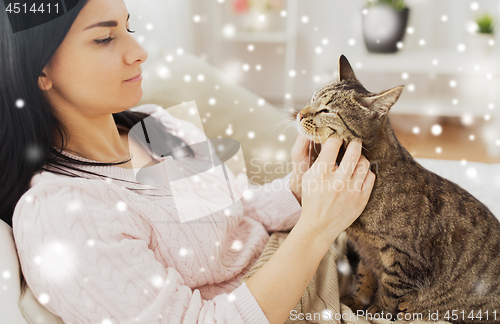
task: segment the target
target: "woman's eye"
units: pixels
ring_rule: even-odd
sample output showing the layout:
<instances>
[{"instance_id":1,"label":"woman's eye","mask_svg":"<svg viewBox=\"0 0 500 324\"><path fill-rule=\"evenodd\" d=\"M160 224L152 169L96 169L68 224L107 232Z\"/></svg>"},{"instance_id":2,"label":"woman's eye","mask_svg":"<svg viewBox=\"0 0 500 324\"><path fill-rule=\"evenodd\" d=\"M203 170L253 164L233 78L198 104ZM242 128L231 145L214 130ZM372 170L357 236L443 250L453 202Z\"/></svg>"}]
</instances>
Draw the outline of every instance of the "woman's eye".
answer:
<instances>
[{"instance_id":1,"label":"woman's eye","mask_svg":"<svg viewBox=\"0 0 500 324\"><path fill-rule=\"evenodd\" d=\"M95 40L96 43L101 45L105 45L111 42L114 38L110 37L108 37L108 38L100 40ZM132 31L128 29L127 28L127 32L131 33L135 33L135 31Z\"/></svg>"},{"instance_id":2,"label":"woman's eye","mask_svg":"<svg viewBox=\"0 0 500 324\"><path fill-rule=\"evenodd\" d=\"M100 40L96 40L94 41L98 44L104 45L109 43L115 38L108 37L108 38Z\"/></svg>"}]
</instances>

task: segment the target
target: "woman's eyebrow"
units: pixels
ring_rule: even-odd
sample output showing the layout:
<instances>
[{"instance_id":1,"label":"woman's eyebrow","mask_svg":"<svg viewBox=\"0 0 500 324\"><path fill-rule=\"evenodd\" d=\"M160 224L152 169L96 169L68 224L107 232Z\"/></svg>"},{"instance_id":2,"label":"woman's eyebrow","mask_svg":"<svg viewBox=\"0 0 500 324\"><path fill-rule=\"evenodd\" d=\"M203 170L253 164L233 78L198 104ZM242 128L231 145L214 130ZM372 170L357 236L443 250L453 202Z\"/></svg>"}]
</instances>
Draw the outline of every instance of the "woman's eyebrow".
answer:
<instances>
[{"instance_id":1,"label":"woman's eyebrow","mask_svg":"<svg viewBox=\"0 0 500 324\"><path fill-rule=\"evenodd\" d=\"M84 31L91 28L98 27L114 27L118 26L118 22L114 20L115 21L110 21L100 22L92 25L85 28ZM128 21L130 17L130 13L128 13L127 21Z\"/></svg>"}]
</instances>

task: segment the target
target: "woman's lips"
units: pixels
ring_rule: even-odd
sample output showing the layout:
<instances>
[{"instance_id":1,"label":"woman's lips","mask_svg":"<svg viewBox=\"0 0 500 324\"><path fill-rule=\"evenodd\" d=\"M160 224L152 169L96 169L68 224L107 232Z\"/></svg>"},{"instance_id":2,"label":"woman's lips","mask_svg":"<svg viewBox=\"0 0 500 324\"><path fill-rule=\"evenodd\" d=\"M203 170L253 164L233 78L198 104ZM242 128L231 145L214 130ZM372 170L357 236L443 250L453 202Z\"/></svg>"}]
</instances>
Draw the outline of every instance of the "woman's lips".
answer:
<instances>
[{"instance_id":1,"label":"woman's lips","mask_svg":"<svg viewBox=\"0 0 500 324\"><path fill-rule=\"evenodd\" d=\"M142 79L142 74L139 74L139 75L131 79L127 80L124 81L126 82L134 82L141 81Z\"/></svg>"}]
</instances>

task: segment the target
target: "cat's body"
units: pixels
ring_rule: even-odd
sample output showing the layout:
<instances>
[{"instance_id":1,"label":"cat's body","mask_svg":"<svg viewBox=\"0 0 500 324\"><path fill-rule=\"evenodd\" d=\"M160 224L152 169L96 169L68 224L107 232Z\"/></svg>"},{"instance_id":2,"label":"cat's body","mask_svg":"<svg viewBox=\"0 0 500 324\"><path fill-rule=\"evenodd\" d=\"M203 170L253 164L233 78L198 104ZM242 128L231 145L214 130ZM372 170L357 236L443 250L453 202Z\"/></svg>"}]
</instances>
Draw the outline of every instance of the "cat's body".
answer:
<instances>
[{"instance_id":1,"label":"cat's body","mask_svg":"<svg viewBox=\"0 0 500 324\"><path fill-rule=\"evenodd\" d=\"M326 86L315 94L309 106L301 111L302 116L309 116L310 120L303 122L301 132L313 139L317 136L323 143L330 135L342 138L347 142L353 139L361 139L364 147L363 153L376 169L376 181L369 201L361 216L345 231L359 256L360 261L357 267L357 285L353 295L342 301L355 310L368 310L373 313L378 312L391 313L393 319L397 319L397 313L420 314L424 320L435 319L436 311L439 319L460 323L479 323L478 315L482 316L482 322L500 323L500 223L487 207L458 185L437 175L421 166L397 140L387 116L388 111L398 98L403 88L399 87L377 95L366 91L355 77L347 60L341 56L340 65L340 81ZM320 120L318 112L326 112ZM470 319L471 311L475 320Z\"/></svg>"}]
</instances>

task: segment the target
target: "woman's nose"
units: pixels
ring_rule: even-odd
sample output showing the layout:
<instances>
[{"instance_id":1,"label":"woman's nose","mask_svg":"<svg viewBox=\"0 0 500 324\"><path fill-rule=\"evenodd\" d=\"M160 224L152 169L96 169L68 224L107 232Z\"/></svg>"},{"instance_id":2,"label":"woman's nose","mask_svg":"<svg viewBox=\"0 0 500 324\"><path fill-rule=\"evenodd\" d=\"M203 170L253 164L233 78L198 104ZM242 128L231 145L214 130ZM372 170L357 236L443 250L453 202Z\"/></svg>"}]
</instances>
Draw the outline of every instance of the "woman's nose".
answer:
<instances>
[{"instance_id":1,"label":"woman's nose","mask_svg":"<svg viewBox=\"0 0 500 324\"><path fill-rule=\"evenodd\" d=\"M138 43L137 40L133 39L132 41L133 45L131 46L129 51L127 51L126 58L126 60L128 64L132 64L138 61L142 63L143 63L147 60L148 56L148 54L147 50Z\"/></svg>"}]
</instances>

